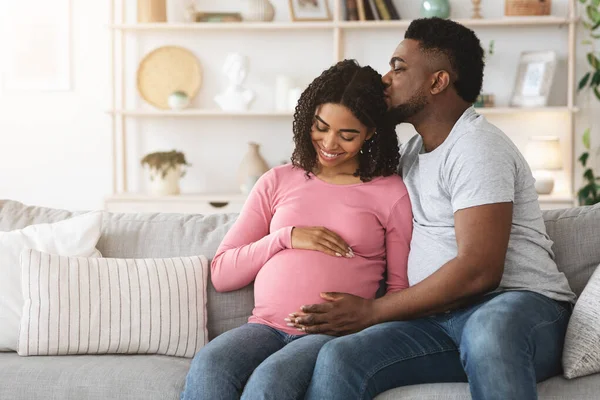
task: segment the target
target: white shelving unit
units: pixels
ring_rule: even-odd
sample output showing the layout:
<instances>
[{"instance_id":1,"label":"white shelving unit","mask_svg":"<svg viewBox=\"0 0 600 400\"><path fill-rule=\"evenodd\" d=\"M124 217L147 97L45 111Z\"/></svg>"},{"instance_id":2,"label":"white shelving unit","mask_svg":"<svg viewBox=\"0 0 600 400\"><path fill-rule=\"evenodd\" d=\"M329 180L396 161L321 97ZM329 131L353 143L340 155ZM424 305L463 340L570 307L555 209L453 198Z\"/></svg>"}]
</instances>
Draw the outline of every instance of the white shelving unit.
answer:
<instances>
[{"instance_id":1,"label":"white shelving unit","mask_svg":"<svg viewBox=\"0 0 600 400\"><path fill-rule=\"evenodd\" d=\"M132 79L125 76L124 67L117 71L118 60L125 60L126 48L126 35L141 35L145 33L172 35L175 39L178 34L200 34L221 31L239 32L245 34L263 31L285 32L290 31L311 31L320 30L332 33L333 45L332 61L336 62L344 58L344 33L358 30L406 30L411 20L381 21L344 21L342 17L342 0L334 0L333 20L328 22L242 22L220 23L126 23L126 0L111 0L111 19L108 27L110 31L112 60L111 75L113 93L109 113L112 117L113 165L113 194L104 201L106 209L112 211L187 212L194 213L239 212L245 197L238 193L210 193L160 197L129 193L127 171L128 160L127 149L127 119L136 118L291 118L293 113L266 110L230 113L214 109L187 109L180 111L147 110L127 109L125 85L131 84ZM566 105L557 107L523 108L508 107L478 108L478 112L492 115L534 113L564 113L567 117L570 130L568 143L563 143L571 154L574 148L575 126L575 115L579 110L574 103L575 85L576 27L578 22L575 0L569 0L567 16L552 16L510 17L483 19L457 19L456 21L468 27L481 29L486 28L539 27L566 26L567 30L568 55L567 64L567 88ZM540 196L541 208L560 208L574 205L574 195L562 195ZM573 175L575 159L571 156L570 192L574 193L574 182ZM122 8L117 12L118 4ZM119 13L119 21L115 20Z\"/></svg>"}]
</instances>

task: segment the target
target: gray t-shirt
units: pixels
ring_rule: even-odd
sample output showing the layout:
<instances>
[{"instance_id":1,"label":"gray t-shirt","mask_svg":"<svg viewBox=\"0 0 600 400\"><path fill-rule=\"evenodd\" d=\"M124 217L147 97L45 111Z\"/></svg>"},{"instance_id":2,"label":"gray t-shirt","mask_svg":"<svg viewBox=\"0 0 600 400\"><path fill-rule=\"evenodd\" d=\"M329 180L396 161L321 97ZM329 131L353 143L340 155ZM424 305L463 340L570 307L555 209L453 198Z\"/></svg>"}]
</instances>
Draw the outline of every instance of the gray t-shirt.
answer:
<instances>
[{"instance_id":1,"label":"gray t-shirt","mask_svg":"<svg viewBox=\"0 0 600 400\"><path fill-rule=\"evenodd\" d=\"M530 290L560 301L576 301L564 274L558 271L551 248L552 242L547 235L531 171L526 161L515 145L505 134L470 107L456 123L446 140L438 147L429 153L425 153L421 136L416 134L401 148L400 172L409 191L414 217L414 227L408 263L408 276L410 285L414 285L426 278L457 255L457 247L454 222L454 213L461 209L492 203L513 202L513 220L502 279L498 290Z\"/></svg>"}]
</instances>

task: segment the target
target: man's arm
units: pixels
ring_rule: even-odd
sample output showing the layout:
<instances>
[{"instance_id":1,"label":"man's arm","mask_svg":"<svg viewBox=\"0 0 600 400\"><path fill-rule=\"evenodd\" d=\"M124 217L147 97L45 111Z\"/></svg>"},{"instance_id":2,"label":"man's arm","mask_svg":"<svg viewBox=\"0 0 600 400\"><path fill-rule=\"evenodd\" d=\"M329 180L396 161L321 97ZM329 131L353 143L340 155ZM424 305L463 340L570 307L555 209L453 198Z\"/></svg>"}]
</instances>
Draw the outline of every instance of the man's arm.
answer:
<instances>
[{"instance_id":1,"label":"man's arm","mask_svg":"<svg viewBox=\"0 0 600 400\"><path fill-rule=\"evenodd\" d=\"M346 294L336 294L324 296L329 302L322 304L302 307L302 312L290 318L293 325L309 333L323 333L337 335L355 332L377 323L388 321L414 319L455 308L495 289L501 281L512 222L512 202L483 205L459 210L454 215L458 255L430 276L419 283L401 291L387 294L381 298L374 300L368 300Z\"/></svg>"},{"instance_id":2,"label":"man's arm","mask_svg":"<svg viewBox=\"0 0 600 400\"><path fill-rule=\"evenodd\" d=\"M395 320L404 320L417 318L445 311L467 303L472 299L496 289L501 282L512 222L512 203L499 203L469 208L457 211L454 217L458 253L456 257L445 264L437 271L419 283L394 295L386 296L374 301L374 323Z\"/></svg>"}]
</instances>

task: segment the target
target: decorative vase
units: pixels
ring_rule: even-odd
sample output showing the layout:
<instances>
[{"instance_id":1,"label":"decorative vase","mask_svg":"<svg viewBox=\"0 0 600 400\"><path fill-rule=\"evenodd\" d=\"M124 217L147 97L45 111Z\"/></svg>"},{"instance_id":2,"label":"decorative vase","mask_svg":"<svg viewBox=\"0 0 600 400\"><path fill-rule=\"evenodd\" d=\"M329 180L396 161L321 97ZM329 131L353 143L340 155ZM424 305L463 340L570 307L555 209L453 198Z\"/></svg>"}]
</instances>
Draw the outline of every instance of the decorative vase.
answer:
<instances>
[{"instance_id":1,"label":"decorative vase","mask_svg":"<svg viewBox=\"0 0 600 400\"><path fill-rule=\"evenodd\" d=\"M141 23L167 22L166 0L137 0L137 21Z\"/></svg>"},{"instance_id":2,"label":"decorative vase","mask_svg":"<svg viewBox=\"0 0 600 400\"><path fill-rule=\"evenodd\" d=\"M185 92L181 91L176 91L171 94L168 98L168 103L170 108L174 110L180 110L185 108L190 104L190 100L189 96Z\"/></svg>"},{"instance_id":3,"label":"decorative vase","mask_svg":"<svg viewBox=\"0 0 600 400\"><path fill-rule=\"evenodd\" d=\"M242 193L247 194L251 191L252 187L256 182L260 176L269 170L269 168L266 162L260 153L260 145L253 142L248 142L248 149L240 164L238 171L238 184Z\"/></svg>"},{"instance_id":4,"label":"decorative vase","mask_svg":"<svg viewBox=\"0 0 600 400\"><path fill-rule=\"evenodd\" d=\"M162 171L156 168L150 168L150 190L151 194L158 196L176 195L180 194L180 187L179 185L180 179L183 175L183 171L181 165L177 165L175 168L169 168L163 177Z\"/></svg>"},{"instance_id":5,"label":"decorative vase","mask_svg":"<svg viewBox=\"0 0 600 400\"><path fill-rule=\"evenodd\" d=\"M421 16L425 18L436 17L447 19L450 15L450 7L449 0L423 0L421 7Z\"/></svg>"},{"instance_id":6,"label":"decorative vase","mask_svg":"<svg viewBox=\"0 0 600 400\"><path fill-rule=\"evenodd\" d=\"M269 22L274 19L275 11L273 6L269 0L246 0L246 7L242 13L242 17L244 21L256 21Z\"/></svg>"}]
</instances>

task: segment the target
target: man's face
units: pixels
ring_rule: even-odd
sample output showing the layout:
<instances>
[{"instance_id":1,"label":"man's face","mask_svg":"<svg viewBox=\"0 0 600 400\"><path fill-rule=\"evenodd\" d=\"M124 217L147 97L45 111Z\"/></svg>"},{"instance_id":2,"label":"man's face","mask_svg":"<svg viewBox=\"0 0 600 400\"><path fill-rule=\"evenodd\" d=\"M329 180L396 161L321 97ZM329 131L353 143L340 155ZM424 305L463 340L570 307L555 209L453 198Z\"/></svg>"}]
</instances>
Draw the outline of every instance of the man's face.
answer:
<instances>
[{"instance_id":1,"label":"man's face","mask_svg":"<svg viewBox=\"0 0 600 400\"><path fill-rule=\"evenodd\" d=\"M417 41L410 39L405 39L399 44L391 58L389 63L390 67L390 71L383 76L383 81L386 87L386 98L389 109L389 115L392 121L397 124L404 122L411 122L411 118L420 112L429 104L429 100L428 96L431 76L425 56L422 52Z\"/></svg>"}]
</instances>

